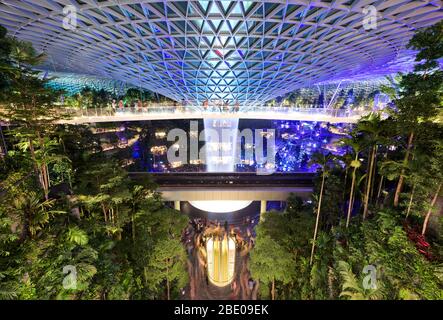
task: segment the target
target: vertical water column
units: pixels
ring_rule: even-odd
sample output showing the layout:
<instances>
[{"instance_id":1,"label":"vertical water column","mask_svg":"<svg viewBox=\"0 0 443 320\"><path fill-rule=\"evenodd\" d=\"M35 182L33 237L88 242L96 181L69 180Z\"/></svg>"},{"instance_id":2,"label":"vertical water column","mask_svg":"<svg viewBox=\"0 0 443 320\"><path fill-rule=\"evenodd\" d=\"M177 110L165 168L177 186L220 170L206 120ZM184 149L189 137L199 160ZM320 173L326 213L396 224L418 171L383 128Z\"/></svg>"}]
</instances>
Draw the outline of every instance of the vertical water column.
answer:
<instances>
[{"instance_id":1,"label":"vertical water column","mask_svg":"<svg viewBox=\"0 0 443 320\"><path fill-rule=\"evenodd\" d=\"M216 119L212 119L204 119L206 158L207 172L234 172L235 165L238 129L239 119L237 118Z\"/></svg>"},{"instance_id":2,"label":"vertical water column","mask_svg":"<svg viewBox=\"0 0 443 320\"><path fill-rule=\"evenodd\" d=\"M206 168L206 172L219 173L227 173L234 172L236 163L238 131L239 119L235 118L218 119L204 118L204 132L205 144L203 153L205 158ZM250 205L253 202L249 200L223 200L217 201L203 200L201 201L190 201L190 204L198 209L212 213L229 212L234 212L243 209Z\"/></svg>"}]
</instances>

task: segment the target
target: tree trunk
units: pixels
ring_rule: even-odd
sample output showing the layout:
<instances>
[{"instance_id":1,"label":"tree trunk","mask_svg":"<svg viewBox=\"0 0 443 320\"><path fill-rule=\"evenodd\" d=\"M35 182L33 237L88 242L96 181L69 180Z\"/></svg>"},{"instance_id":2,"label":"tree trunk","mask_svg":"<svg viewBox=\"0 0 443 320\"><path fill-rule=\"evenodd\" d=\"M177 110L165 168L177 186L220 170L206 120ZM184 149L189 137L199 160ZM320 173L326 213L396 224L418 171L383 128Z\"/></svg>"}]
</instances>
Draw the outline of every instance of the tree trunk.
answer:
<instances>
[{"instance_id":1,"label":"tree trunk","mask_svg":"<svg viewBox=\"0 0 443 320\"><path fill-rule=\"evenodd\" d=\"M104 215L104 220L106 224L107 221L107 214L105 206L102 204L101 207L102 207L102 211Z\"/></svg>"},{"instance_id":2,"label":"tree trunk","mask_svg":"<svg viewBox=\"0 0 443 320\"><path fill-rule=\"evenodd\" d=\"M442 183L440 183L435 194L433 198L429 209L427 213L423 224L422 235L425 235L428 223L429 223L429 220L432 213L433 208L436 202L440 191L442 186Z\"/></svg>"},{"instance_id":3,"label":"tree trunk","mask_svg":"<svg viewBox=\"0 0 443 320\"><path fill-rule=\"evenodd\" d=\"M45 199L48 200L49 188L49 177L48 170L46 164L42 164L41 168L42 178L44 185L44 191Z\"/></svg>"},{"instance_id":4,"label":"tree trunk","mask_svg":"<svg viewBox=\"0 0 443 320\"><path fill-rule=\"evenodd\" d=\"M44 164L45 171L47 180L47 182L48 190L51 186L51 183L50 179L49 168L47 164Z\"/></svg>"},{"instance_id":5,"label":"tree trunk","mask_svg":"<svg viewBox=\"0 0 443 320\"><path fill-rule=\"evenodd\" d=\"M373 167L372 178L371 190L370 195L370 199L374 200L374 193L375 185L377 174L377 165L378 147L376 144L375 149L375 153L372 166Z\"/></svg>"},{"instance_id":6,"label":"tree trunk","mask_svg":"<svg viewBox=\"0 0 443 320\"><path fill-rule=\"evenodd\" d=\"M43 188L46 200L48 200L49 188L49 175L45 161L42 162L40 170L42 176ZM40 150L44 151L45 148L44 143L44 142L39 131L36 132L40 149Z\"/></svg>"},{"instance_id":7,"label":"tree trunk","mask_svg":"<svg viewBox=\"0 0 443 320\"><path fill-rule=\"evenodd\" d=\"M384 180L384 176L381 176L378 189L376 201L376 204L380 203L379 202L380 197L383 184Z\"/></svg>"},{"instance_id":8,"label":"tree trunk","mask_svg":"<svg viewBox=\"0 0 443 320\"><path fill-rule=\"evenodd\" d=\"M404 178L405 170L403 169L402 168L401 172L396 189L394 197L394 207L398 207L400 194L402 189Z\"/></svg>"},{"instance_id":9,"label":"tree trunk","mask_svg":"<svg viewBox=\"0 0 443 320\"><path fill-rule=\"evenodd\" d=\"M398 204L400 200L400 196L401 190L403 186L404 175L405 173L405 169L401 169L400 179L399 177L398 179L397 188L395 189L394 202L394 207L398 207Z\"/></svg>"},{"instance_id":10,"label":"tree trunk","mask_svg":"<svg viewBox=\"0 0 443 320\"><path fill-rule=\"evenodd\" d=\"M36 158L35 153L34 145L31 138L28 139L31 156L31 158L33 162L34 171L36 175L38 182L42 188L43 191L44 189L44 184L42 180L42 174L39 168L38 167Z\"/></svg>"},{"instance_id":11,"label":"tree trunk","mask_svg":"<svg viewBox=\"0 0 443 320\"><path fill-rule=\"evenodd\" d=\"M414 138L414 132L411 132L408 141L407 149L403 163L404 165L401 171L394 198L394 207L398 207L400 195L403 187L404 181L405 172L405 168L409 161L409 158L413 140Z\"/></svg>"},{"instance_id":12,"label":"tree trunk","mask_svg":"<svg viewBox=\"0 0 443 320\"><path fill-rule=\"evenodd\" d=\"M416 185L414 184L411 192L410 199L408 205L406 217L407 219L410 213L413 201L414 194Z\"/></svg>"},{"instance_id":13,"label":"tree trunk","mask_svg":"<svg viewBox=\"0 0 443 320\"><path fill-rule=\"evenodd\" d=\"M7 147L3 133L3 130L1 124L0 125L0 135L2 139L3 148L4 148L3 153L3 154L0 152L0 156L0 157L7 154L8 150L7 151ZM1 149L0 147L0 150L1 152L2 147Z\"/></svg>"},{"instance_id":14,"label":"tree trunk","mask_svg":"<svg viewBox=\"0 0 443 320\"><path fill-rule=\"evenodd\" d=\"M356 175L356 168L355 166L352 175L351 191L350 193L348 209L347 215L346 228L348 228L350 220L353 203L354 194L354 190Z\"/></svg>"},{"instance_id":15,"label":"tree trunk","mask_svg":"<svg viewBox=\"0 0 443 320\"><path fill-rule=\"evenodd\" d=\"M369 166L368 173L369 174L367 180L365 196L364 210L363 213L363 220L365 220L367 215L369 202L370 193L372 184L373 164L375 159L376 147L375 145L374 145L371 153Z\"/></svg>"},{"instance_id":16,"label":"tree trunk","mask_svg":"<svg viewBox=\"0 0 443 320\"><path fill-rule=\"evenodd\" d=\"M321 187L318 205L316 219L315 227L314 232L313 241L311 251L310 261L310 265L312 265L314 255L316 239L318 230L319 221L321 208L323 192L325 179L325 174L323 171Z\"/></svg>"},{"instance_id":17,"label":"tree trunk","mask_svg":"<svg viewBox=\"0 0 443 320\"><path fill-rule=\"evenodd\" d=\"M271 295L271 299L274 300L275 300L275 279L273 276L272 282Z\"/></svg>"}]
</instances>

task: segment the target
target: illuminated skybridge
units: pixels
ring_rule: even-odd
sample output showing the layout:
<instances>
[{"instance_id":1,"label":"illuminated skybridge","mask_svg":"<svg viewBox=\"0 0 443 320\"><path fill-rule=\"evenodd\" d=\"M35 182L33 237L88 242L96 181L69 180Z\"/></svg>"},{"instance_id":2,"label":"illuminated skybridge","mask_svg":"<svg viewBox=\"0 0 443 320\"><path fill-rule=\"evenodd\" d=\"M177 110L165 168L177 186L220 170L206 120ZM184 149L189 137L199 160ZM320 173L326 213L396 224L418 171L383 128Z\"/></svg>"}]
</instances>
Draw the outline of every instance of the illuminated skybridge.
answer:
<instances>
[{"instance_id":1,"label":"illuminated skybridge","mask_svg":"<svg viewBox=\"0 0 443 320\"><path fill-rule=\"evenodd\" d=\"M435 23L443 18L442 1L438 0L277 0L247 1L110 0L1 0L0 5L0 24L6 27L12 36L32 42L37 51L44 52L48 58L38 69L91 75L123 81L164 95L176 101L186 100L197 105L207 100L239 101L240 105L258 105L299 88L307 87L321 83L346 79L365 79L410 70L414 62L413 53L405 47L415 30Z\"/></svg>"},{"instance_id":2,"label":"illuminated skybridge","mask_svg":"<svg viewBox=\"0 0 443 320\"><path fill-rule=\"evenodd\" d=\"M70 119L60 121L64 123L76 124L106 122L132 121L155 120L188 119L212 119L216 120L231 119L254 119L277 120L292 120L317 121L335 123L356 123L360 117L368 113L368 111L362 110L314 108L280 107L270 107L256 106L242 107L237 111L232 107L228 110L221 110L217 108L206 110L199 106L178 107L176 106L158 106L156 107L129 108L115 109L110 108L100 109L75 109L67 110L71 117Z\"/></svg>"}]
</instances>

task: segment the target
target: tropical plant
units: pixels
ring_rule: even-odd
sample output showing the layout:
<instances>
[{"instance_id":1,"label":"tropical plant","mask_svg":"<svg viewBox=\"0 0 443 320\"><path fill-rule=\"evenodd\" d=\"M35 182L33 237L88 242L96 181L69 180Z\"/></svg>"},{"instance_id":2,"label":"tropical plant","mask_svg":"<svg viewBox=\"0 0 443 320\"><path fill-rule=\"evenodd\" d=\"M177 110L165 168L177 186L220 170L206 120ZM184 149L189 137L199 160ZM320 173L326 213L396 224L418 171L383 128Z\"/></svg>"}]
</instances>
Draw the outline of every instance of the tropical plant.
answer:
<instances>
[{"instance_id":1,"label":"tropical plant","mask_svg":"<svg viewBox=\"0 0 443 320\"><path fill-rule=\"evenodd\" d=\"M322 169L322 174L321 172L322 179L321 183L319 196L318 201L316 217L316 221L314 229L314 233L312 241L311 255L310 259L310 263L312 266L313 261L316 241L318 230L319 225L321 208L322 204L323 192L326 178L329 174L329 169L327 168L331 165L330 163L333 159L332 154L325 155L321 153L317 153L313 155L311 162L319 165Z\"/></svg>"},{"instance_id":2,"label":"tropical plant","mask_svg":"<svg viewBox=\"0 0 443 320\"><path fill-rule=\"evenodd\" d=\"M380 113L372 113L360 119L357 125L356 130L359 134L364 134L365 138L369 140L368 144L370 148L368 166L366 174L367 178L366 183L364 199L363 220L366 219L368 212L369 201L372 189L373 181L375 178L376 161L378 146L382 139L383 129L383 123Z\"/></svg>"},{"instance_id":3,"label":"tropical plant","mask_svg":"<svg viewBox=\"0 0 443 320\"><path fill-rule=\"evenodd\" d=\"M366 289L361 285L362 281L358 281L351 269L349 265L344 261L338 261L338 268L341 276L343 280L342 290L339 297L345 297L351 300L379 300L384 298L384 296L380 284L374 289Z\"/></svg>"},{"instance_id":4,"label":"tropical plant","mask_svg":"<svg viewBox=\"0 0 443 320\"><path fill-rule=\"evenodd\" d=\"M270 286L270 295L272 300L276 300L276 282L286 284L290 282L291 278L291 273L293 269L293 262L290 255L288 255L287 251L273 239L266 235L257 235L257 241L253 250L251 253L251 260L250 269L252 277L268 287Z\"/></svg>"},{"instance_id":5,"label":"tropical plant","mask_svg":"<svg viewBox=\"0 0 443 320\"><path fill-rule=\"evenodd\" d=\"M184 288L188 281L188 275L186 267L186 259L187 259L185 250L179 239L170 239L166 238L159 241L155 246L151 257L150 258L147 270L147 280L158 290L164 288L161 284L166 283L166 294L167 300L170 300L171 286L175 283L176 288Z\"/></svg>"},{"instance_id":6,"label":"tropical plant","mask_svg":"<svg viewBox=\"0 0 443 320\"><path fill-rule=\"evenodd\" d=\"M360 168L361 164L359 157L361 151L363 147L363 141L357 136L354 135L349 138L344 138L340 140L342 144L351 148L354 155L354 160L351 161L350 165L353 170L352 173L352 180L350 190L349 200L347 212L346 227L348 227L350 222L351 214L353 206L355 194L355 188L357 175L356 174L357 169Z\"/></svg>"},{"instance_id":7,"label":"tropical plant","mask_svg":"<svg viewBox=\"0 0 443 320\"><path fill-rule=\"evenodd\" d=\"M431 27L418 31L409 42L408 47L417 50L416 61L413 72L402 76L399 85L399 89L398 98L394 102L398 110L395 117L400 133L404 133L408 136L405 155L403 161L403 167L401 170L394 197L394 207L399 206L400 193L402 192L405 176L405 169L409 163L414 140L420 133L423 123L437 116L439 107L441 106L442 94L441 88L443 83L443 71L440 70L438 60L443 57L443 22L439 22Z\"/></svg>"}]
</instances>

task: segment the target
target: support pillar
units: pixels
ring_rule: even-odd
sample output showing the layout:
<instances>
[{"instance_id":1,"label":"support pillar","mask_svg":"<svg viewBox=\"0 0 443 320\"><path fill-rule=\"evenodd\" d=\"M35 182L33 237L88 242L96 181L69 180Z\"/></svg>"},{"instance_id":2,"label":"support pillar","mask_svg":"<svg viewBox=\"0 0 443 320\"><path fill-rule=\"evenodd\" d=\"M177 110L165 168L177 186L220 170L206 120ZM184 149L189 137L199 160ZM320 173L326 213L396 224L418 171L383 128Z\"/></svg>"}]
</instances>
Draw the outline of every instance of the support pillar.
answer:
<instances>
[{"instance_id":1,"label":"support pillar","mask_svg":"<svg viewBox=\"0 0 443 320\"><path fill-rule=\"evenodd\" d=\"M263 221L264 217L263 218L265 211L266 213L267 201L265 200L261 200L260 213L260 221Z\"/></svg>"},{"instance_id":2,"label":"support pillar","mask_svg":"<svg viewBox=\"0 0 443 320\"><path fill-rule=\"evenodd\" d=\"M180 211L180 201L174 201L174 209Z\"/></svg>"}]
</instances>

